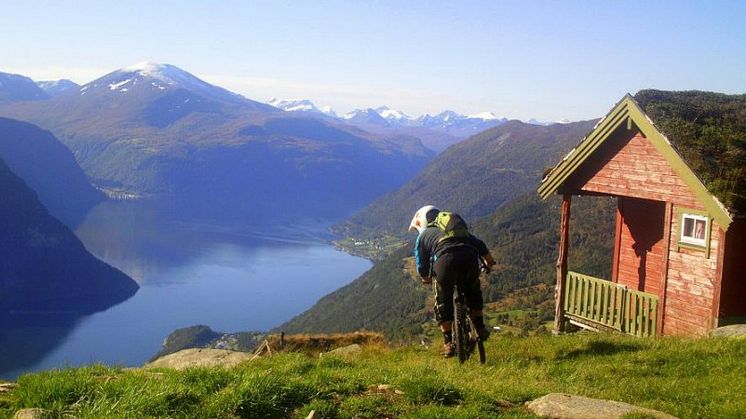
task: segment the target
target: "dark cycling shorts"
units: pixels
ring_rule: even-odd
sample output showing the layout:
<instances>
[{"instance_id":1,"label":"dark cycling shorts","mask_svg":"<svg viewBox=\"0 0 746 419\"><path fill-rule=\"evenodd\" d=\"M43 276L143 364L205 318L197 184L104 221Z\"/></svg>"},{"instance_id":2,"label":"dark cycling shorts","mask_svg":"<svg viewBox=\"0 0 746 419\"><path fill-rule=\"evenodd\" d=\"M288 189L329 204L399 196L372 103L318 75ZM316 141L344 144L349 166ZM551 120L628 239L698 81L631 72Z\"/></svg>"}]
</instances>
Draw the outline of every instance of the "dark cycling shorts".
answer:
<instances>
[{"instance_id":1,"label":"dark cycling shorts","mask_svg":"<svg viewBox=\"0 0 746 419\"><path fill-rule=\"evenodd\" d=\"M473 310L482 310L483 304L479 277L480 273L480 268L478 254L473 247L462 246L450 249L438 257L433 266L436 286L436 298L435 313L437 322L453 320L454 313L453 302L453 284L458 284L465 294L467 306Z\"/></svg>"}]
</instances>

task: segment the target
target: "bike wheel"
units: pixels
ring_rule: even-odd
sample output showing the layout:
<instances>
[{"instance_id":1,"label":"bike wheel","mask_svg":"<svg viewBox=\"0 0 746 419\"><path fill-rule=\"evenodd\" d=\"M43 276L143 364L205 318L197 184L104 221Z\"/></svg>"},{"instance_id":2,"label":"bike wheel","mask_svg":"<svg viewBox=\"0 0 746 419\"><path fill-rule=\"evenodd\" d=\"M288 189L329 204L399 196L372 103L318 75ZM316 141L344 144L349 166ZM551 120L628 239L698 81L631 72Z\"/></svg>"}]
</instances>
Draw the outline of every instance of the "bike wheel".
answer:
<instances>
[{"instance_id":1,"label":"bike wheel","mask_svg":"<svg viewBox=\"0 0 746 419\"><path fill-rule=\"evenodd\" d=\"M459 297L459 292L456 286L454 289L454 318L453 337L456 351L460 364L466 361L468 357L468 340L469 338L465 304Z\"/></svg>"},{"instance_id":2,"label":"bike wheel","mask_svg":"<svg viewBox=\"0 0 746 419\"><path fill-rule=\"evenodd\" d=\"M486 362L486 357L483 340L479 339L477 341L477 345L479 353L479 359L481 364L485 364Z\"/></svg>"}]
</instances>

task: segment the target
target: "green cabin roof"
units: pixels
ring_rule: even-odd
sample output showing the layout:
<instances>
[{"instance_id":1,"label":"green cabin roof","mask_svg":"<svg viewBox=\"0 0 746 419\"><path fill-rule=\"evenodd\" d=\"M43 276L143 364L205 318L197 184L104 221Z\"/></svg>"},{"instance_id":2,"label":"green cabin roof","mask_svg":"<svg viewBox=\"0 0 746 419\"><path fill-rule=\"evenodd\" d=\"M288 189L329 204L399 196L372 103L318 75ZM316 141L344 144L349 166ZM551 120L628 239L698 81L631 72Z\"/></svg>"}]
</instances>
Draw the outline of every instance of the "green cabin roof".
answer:
<instances>
[{"instance_id":1,"label":"green cabin roof","mask_svg":"<svg viewBox=\"0 0 746 419\"><path fill-rule=\"evenodd\" d=\"M746 95L729 95L711 92L642 90L634 96L626 95L567 156L544 177L538 191L544 199L556 192L568 177L621 125L634 123L664 156L689 186L711 215L726 229L734 217L746 215Z\"/></svg>"}]
</instances>

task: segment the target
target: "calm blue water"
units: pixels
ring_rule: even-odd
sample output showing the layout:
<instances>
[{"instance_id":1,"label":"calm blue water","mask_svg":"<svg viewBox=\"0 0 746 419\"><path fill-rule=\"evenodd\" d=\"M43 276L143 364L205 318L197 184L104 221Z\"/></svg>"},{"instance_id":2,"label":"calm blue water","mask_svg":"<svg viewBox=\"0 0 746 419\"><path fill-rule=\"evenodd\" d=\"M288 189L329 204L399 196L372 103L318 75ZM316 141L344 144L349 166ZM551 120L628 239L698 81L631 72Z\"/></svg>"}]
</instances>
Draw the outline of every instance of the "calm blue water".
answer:
<instances>
[{"instance_id":1,"label":"calm blue water","mask_svg":"<svg viewBox=\"0 0 746 419\"><path fill-rule=\"evenodd\" d=\"M326 240L326 225L310 222L289 226L244 226L218 227L213 223L175 222L144 203L107 202L93 210L76 232L92 253L134 278L141 286L137 294L125 302L104 311L82 318L68 319L55 315L27 316L13 320L13 327L5 329L0 339L3 355L0 361L0 377L13 378L22 372L95 362L133 366L143 364L159 350L163 339L176 328L200 324L209 325L213 330L226 332L264 330L277 326L313 305L320 297L348 283L371 267L369 261L335 250Z\"/></svg>"}]
</instances>

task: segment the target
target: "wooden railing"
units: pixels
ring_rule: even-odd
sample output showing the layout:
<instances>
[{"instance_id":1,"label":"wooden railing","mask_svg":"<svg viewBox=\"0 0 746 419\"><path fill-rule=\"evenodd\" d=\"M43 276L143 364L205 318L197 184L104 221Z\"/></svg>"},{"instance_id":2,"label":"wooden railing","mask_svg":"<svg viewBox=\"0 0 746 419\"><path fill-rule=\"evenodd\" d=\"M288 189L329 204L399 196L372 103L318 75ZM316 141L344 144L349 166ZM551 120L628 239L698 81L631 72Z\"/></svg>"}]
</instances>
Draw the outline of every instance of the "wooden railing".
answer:
<instances>
[{"instance_id":1,"label":"wooden railing","mask_svg":"<svg viewBox=\"0 0 746 419\"><path fill-rule=\"evenodd\" d=\"M635 290L627 289L625 303L626 322L624 332L630 334L637 336L655 336L656 332L658 309L658 297L654 295Z\"/></svg>"},{"instance_id":2,"label":"wooden railing","mask_svg":"<svg viewBox=\"0 0 746 419\"><path fill-rule=\"evenodd\" d=\"M579 318L603 327L638 336L654 336L656 333L658 298L654 295L630 289L612 282L573 272L568 272L565 287L564 311L566 316Z\"/></svg>"}]
</instances>

